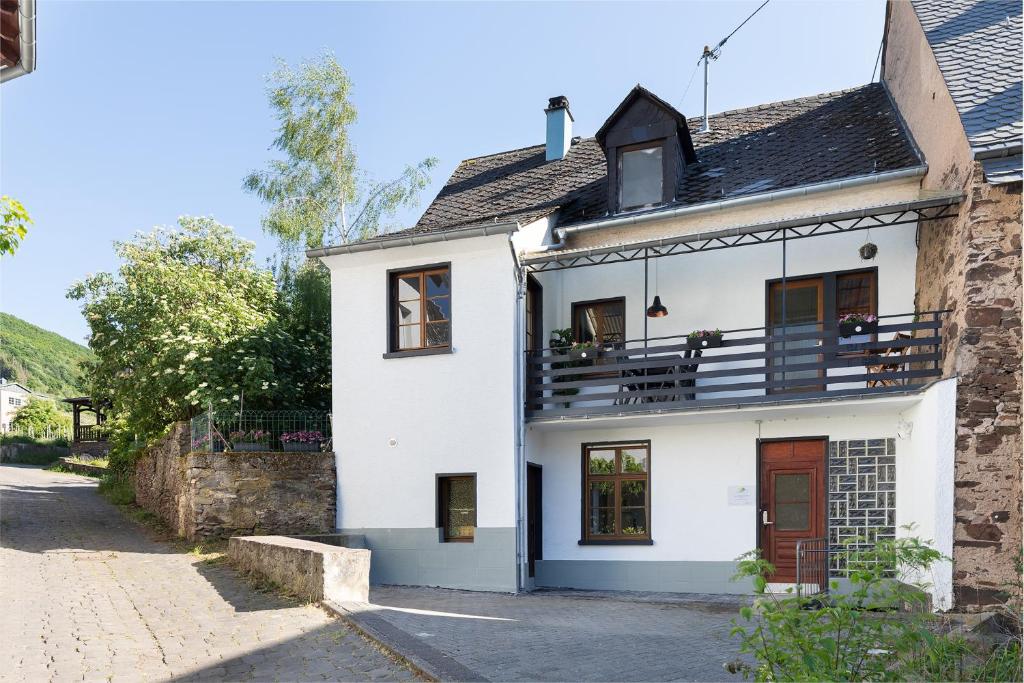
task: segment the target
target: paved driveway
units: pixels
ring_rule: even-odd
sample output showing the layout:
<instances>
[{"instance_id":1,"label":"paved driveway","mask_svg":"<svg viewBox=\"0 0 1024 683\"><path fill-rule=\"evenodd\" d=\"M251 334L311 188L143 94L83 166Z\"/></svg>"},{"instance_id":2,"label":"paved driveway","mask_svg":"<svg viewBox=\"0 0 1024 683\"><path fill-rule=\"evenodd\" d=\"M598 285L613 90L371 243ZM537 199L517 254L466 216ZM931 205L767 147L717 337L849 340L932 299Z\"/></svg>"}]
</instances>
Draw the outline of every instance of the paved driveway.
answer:
<instances>
[{"instance_id":1,"label":"paved driveway","mask_svg":"<svg viewBox=\"0 0 1024 683\"><path fill-rule=\"evenodd\" d=\"M741 677L725 673L722 664L736 658L737 642L729 637L730 623L740 606L739 598L724 596L698 596L564 592L540 592L518 596L412 587L373 587L370 607L345 606L371 627L383 621L400 631L424 659L446 655L481 678L496 681L527 680L554 681L666 681L670 680L741 681Z\"/></svg>"},{"instance_id":2,"label":"paved driveway","mask_svg":"<svg viewBox=\"0 0 1024 683\"><path fill-rule=\"evenodd\" d=\"M95 493L95 483L87 478L4 464L0 471L0 679L13 681L78 680L165 680L177 677L224 680L412 680L411 672L391 661L353 632L315 606L299 606L271 595L256 593L227 567L208 566L152 540Z\"/></svg>"}]
</instances>

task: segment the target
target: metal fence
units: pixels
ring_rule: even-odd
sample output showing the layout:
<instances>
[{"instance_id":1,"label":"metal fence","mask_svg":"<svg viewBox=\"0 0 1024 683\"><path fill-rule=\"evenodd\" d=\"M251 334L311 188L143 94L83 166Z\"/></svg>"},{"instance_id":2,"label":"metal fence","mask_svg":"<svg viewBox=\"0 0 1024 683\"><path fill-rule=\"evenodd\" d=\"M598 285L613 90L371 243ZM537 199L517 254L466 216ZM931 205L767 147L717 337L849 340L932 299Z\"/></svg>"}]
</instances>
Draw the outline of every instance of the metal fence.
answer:
<instances>
[{"instance_id":1,"label":"metal fence","mask_svg":"<svg viewBox=\"0 0 1024 683\"><path fill-rule=\"evenodd\" d=\"M323 411L292 410L288 411L254 411L250 410L218 411L209 410L191 419L191 446L193 451L218 452L228 451L245 452L316 452L331 450L330 413Z\"/></svg>"},{"instance_id":2,"label":"metal fence","mask_svg":"<svg viewBox=\"0 0 1024 683\"><path fill-rule=\"evenodd\" d=\"M827 538L814 538L798 540L796 546L796 588L798 596L804 597L829 592L829 558L830 550Z\"/></svg>"},{"instance_id":3,"label":"metal fence","mask_svg":"<svg viewBox=\"0 0 1024 683\"><path fill-rule=\"evenodd\" d=\"M0 438L7 437L23 437L46 441L59 440L71 441L71 429L67 427L48 427L44 429L37 430L32 427L26 427L24 428L9 428L0 433Z\"/></svg>"}]
</instances>

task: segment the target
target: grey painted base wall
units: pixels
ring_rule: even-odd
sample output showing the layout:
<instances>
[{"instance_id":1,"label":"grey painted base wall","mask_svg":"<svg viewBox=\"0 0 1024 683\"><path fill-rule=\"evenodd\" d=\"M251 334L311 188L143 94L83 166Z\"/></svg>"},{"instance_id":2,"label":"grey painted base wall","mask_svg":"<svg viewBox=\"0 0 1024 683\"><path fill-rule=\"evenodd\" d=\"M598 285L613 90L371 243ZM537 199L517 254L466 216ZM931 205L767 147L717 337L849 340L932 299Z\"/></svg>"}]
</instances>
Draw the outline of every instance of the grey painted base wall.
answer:
<instances>
[{"instance_id":1,"label":"grey painted base wall","mask_svg":"<svg viewBox=\"0 0 1024 683\"><path fill-rule=\"evenodd\" d=\"M730 581L736 570L736 563L729 561L627 561L604 560L543 560L536 563L535 582L537 587L583 589L694 593L745 594L751 591L750 581Z\"/></svg>"},{"instance_id":2,"label":"grey painted base wall","mask_svg":"<svg viewBox=\"0 0 1024 683\"><path fill-rule=\"evenodd\" d=\"M343 528L339 533L364 535L367 548L371 550L370 584L415 585L486 591L516 592L516 536L514 527L500 528L478 528L472 543L442 542L439 528Z\"/></svg>"}]
</instances>

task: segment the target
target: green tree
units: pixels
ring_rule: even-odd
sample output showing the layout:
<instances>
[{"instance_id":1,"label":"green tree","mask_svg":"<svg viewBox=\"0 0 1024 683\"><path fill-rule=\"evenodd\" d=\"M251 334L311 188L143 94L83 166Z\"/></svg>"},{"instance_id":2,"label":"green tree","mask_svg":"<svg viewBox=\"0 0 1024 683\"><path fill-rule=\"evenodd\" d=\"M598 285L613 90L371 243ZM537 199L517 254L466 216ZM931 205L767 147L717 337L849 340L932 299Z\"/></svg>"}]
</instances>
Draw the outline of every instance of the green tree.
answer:
<instances>
[{"instance_id":1,"label":"green tree","mask_svg":"<svg viewBox=\"0 0 1024 683\"><path fill-rule=\"evenodd\" d=\"M34 398L17 410L11 422L11 426L16 430L34 430L35 434L39 435L47 429L69 429L71 425L71 418L66 412L62 412L52 400L40 398Z\"/></svg>"},{"instance_id":2,"label":"green tree","mask_svg":"<svg viewBox=\"0 0 1024 683\"><path fill-rule=\"evenodd\" d=\"M14 254L20 243L26 237L28 225L33 223L27 211L21 202L4 194L0 199L0 216L3 220L0 224L0 256L7 254Z\"/></svg>"},{"instance_id":3,"label":"green tree","mask_svg":"<svg viewBox=\"0 0 1024 683\"><path fill-rule=\"evenodd\" d=\"M264 229L281 240L283 246L293 251L369 237L389 228L385 222L401 208L416 205L419 193L429 181L429 171L437 165L437 159L429 158L405 169L400 176L390 181L378 182L358 170L357 157L350 139L349 127L356 122L357 112L350 100L352 85L344 69L330 53L324 53L316 59L293 68L281 60L268 80L267 96L280 126L272 147L285 156L271 161L265 170L252 172L244 180L244 188L256 194L270 206L262 224Z\"/></svg>"},{"instance_id":4,"label":"green tree","mask_svg":"<svg viewBox=\"0 0 1024 683\"><path fill-rule=\"evenodd\" d=\"M98 273L72 285L67 296L83 302L83 312L91 331L89 343L97 358L87 367L93 398L109 400L112 407L109 425L115 453L125 453L136 439L147 441L162 433L170 422L190 417L211 402L219 407L238 402L244 394L247 407L263 407L274 402L283 383L305 383L287 371L316 371L295 361L296 355L310 353L310 342L292 338L278 323L279 299L272 272L257 266L253 257L254 245L208 217L181 217L177 229L158 228L114 245L122 264L116 274Z\"/></svg>"}]
</instances>

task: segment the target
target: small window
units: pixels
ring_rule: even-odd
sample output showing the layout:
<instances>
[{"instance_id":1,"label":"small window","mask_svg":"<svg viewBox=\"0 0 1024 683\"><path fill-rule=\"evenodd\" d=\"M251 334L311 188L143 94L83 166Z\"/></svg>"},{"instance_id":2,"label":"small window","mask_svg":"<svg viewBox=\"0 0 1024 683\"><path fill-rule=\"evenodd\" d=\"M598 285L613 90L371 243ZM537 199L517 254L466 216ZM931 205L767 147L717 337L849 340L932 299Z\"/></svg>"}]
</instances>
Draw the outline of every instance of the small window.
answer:
<instances>
[{"instance_id":1,"label":"small window","mask_svg":"<svg viewBox=\"0 0 1024 683\"><path fill-rule=\"evenodd\" d=\"M574 302L572 306L573 314L573 333L574 341L578 343L609 344L616 344L625 341L625 298L616 298L603 300L583 302Z\"/></svg>"},{"instance_id":2,"label":"small window","mask_svg":"<svg viewBox=\"0 0 1024 683\"><path fill-rule=\"evenodd\" d=\"M660 204L663 200L663 183L662 146L660 142L656 145L625 147L619 153L619 209L625 210Z\"/></svg>"},{"instance_id":3,"label":"small window","mask_svg":"<svg viewBox=\"0 0 1024 683\"><path fill-rule=\"evenodd\" d=\"M585 542L650 541L650 500L649 477L650 449L649 443L596 444L585 445L583 452L583 538Z\"/></svg>"},{"instance_id":4,"label":"small window","mask_svg":"<svg viewBox=\"0 0 1024 683\"><path fill-rule=\"evenodd\" d=\"M391 273L389 304L391 308L390 317L390 352L446 348L450 346L451 326L451 289L449 268L445 266L422 270Z\"/></svg>"},{"instance_id":5,"label":"small window","mask_svg":"<svg viewBox=\"0 0 1024 683\"><path fill-rule=\"evenodd\" d=\"M442 528L444 541L449 542L472 542L476 525L476 477L472 474L466 475L446 475L438 477L438 525Z\"/></svg>"}]
</instances>

